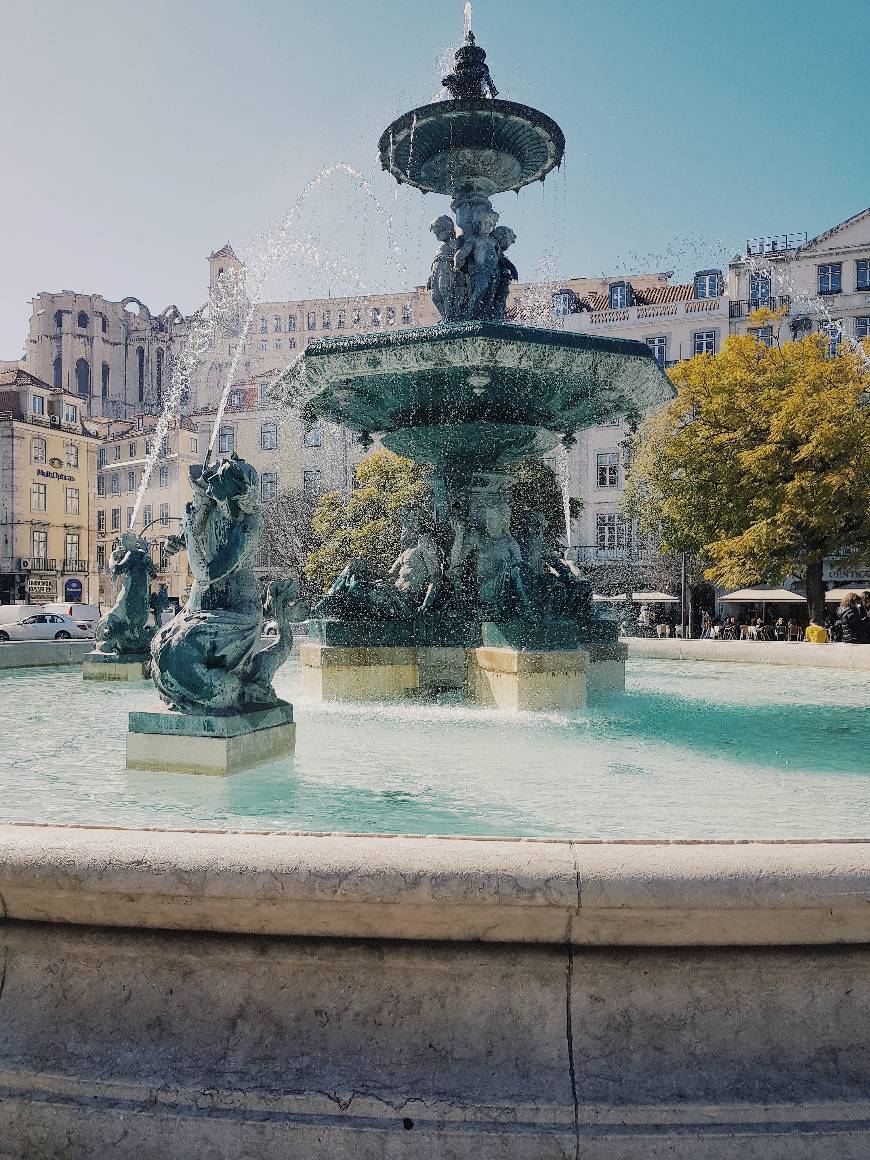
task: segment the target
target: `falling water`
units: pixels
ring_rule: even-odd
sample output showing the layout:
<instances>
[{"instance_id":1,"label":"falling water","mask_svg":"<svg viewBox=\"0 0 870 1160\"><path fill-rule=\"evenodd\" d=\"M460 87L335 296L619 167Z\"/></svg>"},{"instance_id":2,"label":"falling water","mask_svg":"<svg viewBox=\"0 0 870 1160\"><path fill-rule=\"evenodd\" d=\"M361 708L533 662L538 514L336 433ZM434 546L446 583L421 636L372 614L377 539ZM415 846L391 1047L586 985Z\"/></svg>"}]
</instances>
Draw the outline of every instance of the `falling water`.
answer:
<instances>
[{"instance_id":1,"label":"falling water","mask_svg":"<svg viewBox=\"0 0 870 1160\"><path fill-rule=\"evenodd\" d=\"M562 498L566 548L570 549L572 545L570 479L569 463L570 451L564 444L560 444L557 450L557 472Z\"/></svg>"},{"instance_id":2,"label":"falling water","mask_svg":"<svg viewBox=\"0 0 870 1160\"><path fill-rule=\"evenodd\" d=\"M466 38L472 30L472 5L471 0L466 0L464 7L464 35Z\"/></svg>"}]
</instances>

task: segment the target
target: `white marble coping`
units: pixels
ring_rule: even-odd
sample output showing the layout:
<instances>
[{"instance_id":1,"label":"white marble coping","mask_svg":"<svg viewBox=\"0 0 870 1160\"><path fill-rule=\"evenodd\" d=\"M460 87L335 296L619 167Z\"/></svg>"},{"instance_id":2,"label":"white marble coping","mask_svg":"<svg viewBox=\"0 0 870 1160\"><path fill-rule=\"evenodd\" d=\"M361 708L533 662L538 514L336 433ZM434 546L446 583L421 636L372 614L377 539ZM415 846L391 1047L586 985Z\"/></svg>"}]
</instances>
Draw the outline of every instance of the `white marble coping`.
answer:
<instances>
[{"instance_id":1,"label":"white marble coping","mask_svg":"<svg viewBox=\"0 0 870 1160\"><path fill-rule=\"evenodd\" d=\"M609 842L385 836L379 835L154 830L10 823L0 825L0 919L122 927L276 935L593 945L808 945L870 942L870 840Z\"/></svg>"},{"instance_id":2,"label":"white marble coping","mask_svg":"<svg viewBox=\"0 0 870 1160\"><path fill-rule=\"evenodd\" d=\"M645 658L726 663L731 662L825 668L870 672L870 646L835 643L816 645L805 642L769 642L666 638L639 638L627 637L622 639L628 646L629 659Z\"/></svg>"}]
</instances>

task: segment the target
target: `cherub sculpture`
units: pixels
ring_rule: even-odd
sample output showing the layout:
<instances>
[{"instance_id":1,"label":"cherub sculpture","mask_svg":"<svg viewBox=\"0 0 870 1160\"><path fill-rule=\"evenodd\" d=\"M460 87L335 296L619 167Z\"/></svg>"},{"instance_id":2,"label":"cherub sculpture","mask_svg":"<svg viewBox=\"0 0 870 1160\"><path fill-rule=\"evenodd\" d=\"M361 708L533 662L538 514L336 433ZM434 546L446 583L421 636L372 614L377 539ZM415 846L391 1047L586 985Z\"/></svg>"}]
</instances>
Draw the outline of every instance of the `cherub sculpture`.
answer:
<instances>
[{"instance_id":1,"label":"cherub sculpture","mask_svg":"<svg viewBox=\"0 0 870 1160\"><path fill-rule=\"evenodd\" d=\"M465 280L454 267L454 259L459 245L453 219L446 215L441 215L431 223L430 230L441 243L434 256L427 286L431 293L433 303L444 321L455 321L463 315Z\"/></svg>"},{"instance_id":2,"label":"cherub sculpture","mask_svg":"<svg viewBox=\"0 0 870 1160\"><path fill-rule=\"evenodd\" d=\"M119 545L110 555L108 565L110 576L116 581L121 580L121 585L114 606L97 624L96 635L96 652L123 657L147 654L150 646L153 630L149 623L149 582L156 573L147 542L131 530L121 534Z\"/></svg>"},{"instance_id":3,"label":"cherub sculpture","mask_svg":"<svg viewBox=\"0 0 870 1160\"><path fill-rule=\"evenodd\" d=\"M492 237L498 247L499 255L497 277L493 284L492 303L492 316L501 320L506 317L508 300L512 283L518 279L518 272L516 267L505 255L506 250L516 242L516 236L513 230L506 226L496 226L492 233Z\"/></svg>"},{"instance_id":4,"label":"cherub sculpture","mask_svg":"<svg viewBox=\"0 0 870 1160\"><path fill-rule=\"evenodd\" d=\"M295 581L273 581L267 599L271 617L278 622L279 638L265 649L262 645L263 609L259 584L252 567L260 533L261 521L258 475L253 467L234 455L211 466L193 465L189 471L194 500L187 505L180 536L171 539L169 549L186 548L194 579L186 607L155 636L152 646L152 676L162 699L175 709L189 714L227 716L281 704L270 683L292 647L291 622L308 614L298 603L298 586Z\"/></svg>"},{"instance_id":5,"label":"cherub sculpture","mask_svg":"<svg viewBox=\"0 0 870 1160\"><path fill-rule=\"evenodd\" d=\"M498 220L498 214L493 210L475 208L474 212L470 213L460 239L460 243L454 257L454 268L465 275L467 305L464 316L470 319L485 317L490 313L494 287L498 278L500 253L498 245L491 235Z\"/></svg>"}]
</instances>

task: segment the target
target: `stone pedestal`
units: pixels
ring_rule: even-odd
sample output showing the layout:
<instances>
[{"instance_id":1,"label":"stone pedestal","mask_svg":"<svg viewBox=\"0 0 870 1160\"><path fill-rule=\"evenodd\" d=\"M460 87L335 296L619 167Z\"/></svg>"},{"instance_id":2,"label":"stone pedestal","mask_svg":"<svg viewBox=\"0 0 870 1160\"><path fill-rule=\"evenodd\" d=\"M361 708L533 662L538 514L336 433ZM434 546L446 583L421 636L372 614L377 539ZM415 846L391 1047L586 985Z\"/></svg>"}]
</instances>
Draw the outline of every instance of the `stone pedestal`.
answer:
<instances>
[{"instance_id":1,"label":"stone pedestal","mask_svg":"<svg viewBox=\"0 0 870 1160\"><path fill-rule=\"evenodd\" d=\"M292 705L280 705L258 711L226 717L191 715L171 711L130 713L127 740L126 765L128 769L148 770L164 772L226 775L294 753L295 744L295 727Z\"/></svg>"},{"instance_id":2,"label":"stone pedestal","mask_svg":"<svg viewBox=\"0 0 870 1160\"><path fill-rule=\"evenodd\" d=\"M581 650L534 652L501 648L483 647L468 651L468 694L475 703L512 711L573 709L586 705L588 654Z\"/></svg>"},{"instance_id":3,"label":"stone pedestal","mask_svg":"<svg viewBox=\"0 0 870 1160\"><path fill-rule=\"evenodd\" d=\"M364 647L360 648L338 647L309 643L300 646L300 658L302 666L302 694L314 700L356 702L394 700L402 700L419 687L419 680L416 647Z\"/></svg>"},{"instance_id":4,"label":"stone pedestal","mask_svg":"<svg viewBox=\"0 0 870 1160\"><path fill-rule=\"evenodd\" d=\"M83 679L116 682L132 682L141 681L147 678L147 666L151 659L148 653L121 656L93 651L84 658L82 674Z\"/></svg>"}]
</instances>

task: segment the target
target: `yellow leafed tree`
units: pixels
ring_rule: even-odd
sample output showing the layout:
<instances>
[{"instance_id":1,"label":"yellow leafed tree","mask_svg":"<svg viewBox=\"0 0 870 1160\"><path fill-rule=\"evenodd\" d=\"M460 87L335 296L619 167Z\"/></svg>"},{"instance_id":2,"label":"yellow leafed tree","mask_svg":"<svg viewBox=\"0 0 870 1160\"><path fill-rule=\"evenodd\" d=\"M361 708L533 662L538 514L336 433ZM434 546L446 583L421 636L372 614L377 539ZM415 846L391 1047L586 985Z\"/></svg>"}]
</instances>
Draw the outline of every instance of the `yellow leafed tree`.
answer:
<instances>
[{"instance_id":1,"label":"yellow leafed tree","mask_svg":"<svg viewBox=\"0 0 870 1160\"><path fill-rule=\"evenodd\" d=\"M709 560L708 578L726 587L781 581L788 574L804 575L810 610L818 616L824 612L823 561L832 554L848 557L854 566L870 564L870 410L866 393L870 388L866 354L842 347L830 358L827 341L818 335L770 349L749 335L728 338L718 356L703 355L677 365L671 372L677 398L646 421L637 434L625 500L626 511L640 522L641 530L659 535L665 550L699 552Z\"/></svg>"}]
</instances>

